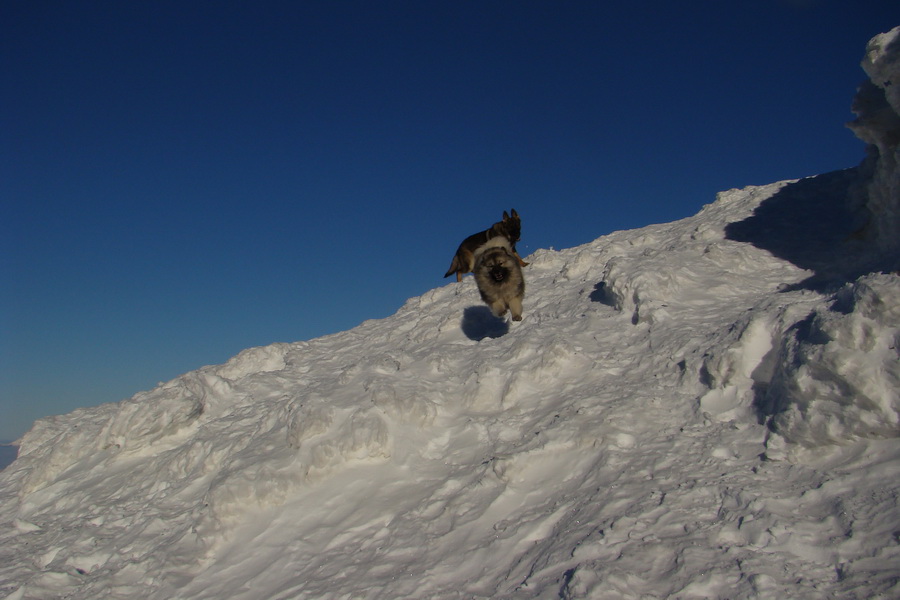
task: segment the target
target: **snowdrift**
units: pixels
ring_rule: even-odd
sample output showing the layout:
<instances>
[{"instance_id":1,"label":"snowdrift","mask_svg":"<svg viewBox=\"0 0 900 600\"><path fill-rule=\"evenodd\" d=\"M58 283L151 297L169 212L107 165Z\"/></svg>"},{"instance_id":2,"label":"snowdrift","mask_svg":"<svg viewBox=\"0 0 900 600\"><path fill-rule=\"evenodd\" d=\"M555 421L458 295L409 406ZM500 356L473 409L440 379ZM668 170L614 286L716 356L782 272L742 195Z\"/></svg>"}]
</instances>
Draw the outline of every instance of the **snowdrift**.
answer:
<instances>
[{"instance_id":1,"label":"snowdrift","mask_svg":"<svg viewBox=\"0 0 900 600\"><path fill-rule=\"evenodd\" d=\"M896 180L888 145L860 169L725 192L693 218L611 234L574 249L538 251L529 257L524 322L497 321L481 303L471 277L411 299L392 316L316 340L248 349L222 365L204 367L127 400L38 421L21 442L19 458L0 475L0 597L13 599L508 598L892 598L900 595L900 352L900 278L881 214L896 217L896 194L871 191ZM877 47L896 48L896 34Z\"/></svg>"}]
</instances>

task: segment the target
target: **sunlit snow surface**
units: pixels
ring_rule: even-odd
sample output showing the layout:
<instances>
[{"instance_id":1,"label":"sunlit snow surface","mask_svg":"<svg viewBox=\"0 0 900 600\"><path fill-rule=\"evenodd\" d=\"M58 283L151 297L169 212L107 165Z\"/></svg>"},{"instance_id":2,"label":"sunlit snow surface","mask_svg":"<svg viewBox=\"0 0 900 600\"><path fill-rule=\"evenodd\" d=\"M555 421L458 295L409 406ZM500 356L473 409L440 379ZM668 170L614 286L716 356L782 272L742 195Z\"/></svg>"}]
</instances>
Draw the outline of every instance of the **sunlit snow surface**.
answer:
<instances>
[{"instance_id":1,"label":"sunlit snow surface","mask_svg":"<svg viewBox=\"0 0 900 600\"><path fill-rule=\"evenodd\" d=\"M900 386L900 277L892 273L856 273L864 249L849 236L853 223L842 207L855 170L724 193L693 218L610 235L564 251L541 250L528 257L525 318L520 324L499 321L481 304L471 276L409 300L394 316L316 340L249 349L223 365L201 368L131 399L40 421L22 441L19 458L0 475L0 598L66 599L533 598L890 598L900 596L898 390Z\"/></svg>"},{"instance_id":2,"label":"sunlit snow surface","mask_svg":"<svg viewBox=\"0 0 900 600\"><path fill-rule=\"evenodd\" d=\"M481 302L471 276L410 300L393 316L317 340L249 349L225 364L200 369L130 399L39 421L21 441L19 456L0 476L0 597L12 600L511 599L892 599L900 597L900 255L900 95L900 32L899 28L871 40L863 66L873 80L858 93L852 130L870 145L870 157L857 169L723 193L695 217L602 237L587 245L562 251L540 250L527 258L525 319L518 324L495 319Z\"/></svg>"}]
</instances>

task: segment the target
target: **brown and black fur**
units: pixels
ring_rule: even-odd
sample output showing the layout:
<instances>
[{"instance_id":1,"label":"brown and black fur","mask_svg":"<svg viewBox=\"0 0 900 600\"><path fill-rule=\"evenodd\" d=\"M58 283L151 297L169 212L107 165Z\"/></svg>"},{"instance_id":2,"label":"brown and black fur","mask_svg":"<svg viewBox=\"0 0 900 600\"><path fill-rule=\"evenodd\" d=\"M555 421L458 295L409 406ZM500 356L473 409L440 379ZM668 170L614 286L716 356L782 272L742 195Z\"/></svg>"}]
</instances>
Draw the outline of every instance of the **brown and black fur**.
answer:
<instances>
[{"instance_id":1,"label":"brown and black fur","mask_svg":"<svg viewBox=\"0 0 900 600\"><path fill-rule=\"evenodd\" d=\"M515 209L511 209L511 215L504 211L502 221L495 223L487 230L469 236L460 244L448 270L444 276L446 278L455 272L458 283L462 278L463 274L473 272L475 264L475 252L490 240L499 236L508 240L513 255L521 266L527 265L516 252L515 245L519 240L521 232L521 220Z\"/></svg>"},{"instance_id":2,"label":"brown and black fur","mask_svg":"<svg viewBox=\"0 0 900 600\"><path fill-rule=\"evenodd\" d=\"M512 246L506 238L497 235L475 252L474 277L482 299L488 305L495 317L501 317L509 310L514 321L522 321L522 305L525 289L525 284L519 259L514 253Z\"/></svg>"}]
</instances>

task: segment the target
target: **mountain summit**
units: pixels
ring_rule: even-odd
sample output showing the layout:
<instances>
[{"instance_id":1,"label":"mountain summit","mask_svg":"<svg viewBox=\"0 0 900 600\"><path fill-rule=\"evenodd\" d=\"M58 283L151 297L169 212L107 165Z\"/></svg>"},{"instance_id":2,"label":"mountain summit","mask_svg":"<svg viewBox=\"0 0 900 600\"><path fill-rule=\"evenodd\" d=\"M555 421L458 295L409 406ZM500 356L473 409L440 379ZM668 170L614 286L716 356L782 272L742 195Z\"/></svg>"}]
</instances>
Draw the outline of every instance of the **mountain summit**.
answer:
<instances>
[{"instance_id":1,"label":"mountain summit","mask_svg":"<svg viewBox=\"0 0 900 600\"><path fill-rule=\"evenodd\" d=\"M411 299L392 316L314 340L248 349L222 365L204 367L124 401L39 420L20 442L19 458L0 475L0 595L10 599L173 599L730 598L888 598L900 595L900 396L900 278L898 274L897 93L899 28L872 40L865 65L874 80L860 91L853 130L871 145L870 156L858 169L724 192L692 218L609 235L567 251L540 250L528 257L525 317L519 324L498 320L481 303L471 276Z\"/></svg>"}]
</instances>

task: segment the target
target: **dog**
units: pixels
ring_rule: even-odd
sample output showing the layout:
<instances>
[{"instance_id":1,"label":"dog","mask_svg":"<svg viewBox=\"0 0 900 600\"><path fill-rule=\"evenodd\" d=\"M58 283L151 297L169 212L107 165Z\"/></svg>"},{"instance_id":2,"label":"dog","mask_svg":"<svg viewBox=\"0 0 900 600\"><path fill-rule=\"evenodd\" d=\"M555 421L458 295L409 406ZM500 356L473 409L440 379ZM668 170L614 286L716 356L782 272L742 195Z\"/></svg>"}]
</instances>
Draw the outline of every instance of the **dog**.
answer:
<instances>
[{"instance_id":1,"label":"dog","mask_svg":"<svg viewBox=\"0 0 900 600\"><path fill-rule=\"evenodd\" d=\"M522 303L525 291L525 283L519 259L515 254L511 243L504 236L496 236L475 251L474 277L481 297L496 317L503 317L508 309L514 321L522 321Z\"/></svg>"},{"instance_id":2,"label":"dog","mask_svg":"<svg viewBox=\"0 0 900 600\"><path fill-rule=\"evenodd\" d=\"M504 211L502 221L494 223L490 229L469 236L460 244L453 258L449 269L444 276L445 278L456 272L457 283L461 281L463 273L474 272L475 260L474 255L476 251L490 240L497 237L505 238L509 243L513 255L520 266L525 266L529 263L524 262L515 250L515 245L519 240L521 232L521 220L515 209L511 209L511 215Z\"/></svg>"}]
</instances>

